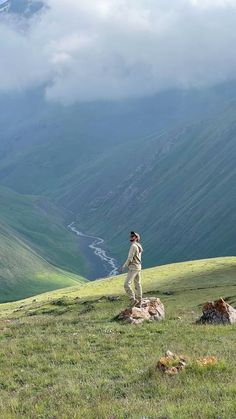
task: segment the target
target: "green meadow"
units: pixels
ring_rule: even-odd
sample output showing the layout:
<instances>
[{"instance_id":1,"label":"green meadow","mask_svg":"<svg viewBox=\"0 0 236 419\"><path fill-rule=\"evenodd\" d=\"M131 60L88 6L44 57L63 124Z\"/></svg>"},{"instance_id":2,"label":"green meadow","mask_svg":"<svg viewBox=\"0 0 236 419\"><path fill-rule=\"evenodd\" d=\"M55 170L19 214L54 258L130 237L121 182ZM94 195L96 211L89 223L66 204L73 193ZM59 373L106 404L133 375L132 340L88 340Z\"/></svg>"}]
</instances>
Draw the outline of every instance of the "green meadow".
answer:
<instances>
[{"instance_id":1,"label":"green meadow","mask_svg":"<svg viewBox=\"0 0 236 419\"><path fill-rule=\"evenodd\" d=\"M45 259L31 248L15 234L4 227L0 225L0 233L1 237L0 244L0 302L10 301L19 299L39 293L65 287L76 285L85 280L81 277L70 272L65 271L52 265Z\"/></svg>"},{"instance_id":2,"label":"green meadow","mask_svg":"<svg viewBox=\"0 0 236 419\"><path fill-rule=\"evenodd\" d=\"M236 257L196 261L163 266L142 271L144 295L161 297L166 309L166 321L132 326L118 322L113 319L128 304L123 289L124 275L101 280L47 293L21 301L0 305L0 418L49 418L53 419L70 418L158 418L162 419L213 418L230 419L236 418L236 394L235 325L223 326L201 326L194 323L200 315L202 306L206 301L222 297L236 307ZM158 359L168 350L188 356L189 364L186 370L175 376L167 376L155 369ZM202 367L195 361L200 357L214 356L218 359L216 365ZM108 295L120 296L118 301L109 301Z\"/></svg>"},{"instance_id":3,"label":"green meadow","mask_svg":"<svg viewBox=\"0 0 236 419\"><path fill-rule=\"evenodd\" d=\"M76 285L85 280L86 268L76 238L67 230L64 218L51 202L45 197L22 195L0 186L0 302L13 301L28 297L33 295L60 288Z\"/></svg>"}]
</instances>

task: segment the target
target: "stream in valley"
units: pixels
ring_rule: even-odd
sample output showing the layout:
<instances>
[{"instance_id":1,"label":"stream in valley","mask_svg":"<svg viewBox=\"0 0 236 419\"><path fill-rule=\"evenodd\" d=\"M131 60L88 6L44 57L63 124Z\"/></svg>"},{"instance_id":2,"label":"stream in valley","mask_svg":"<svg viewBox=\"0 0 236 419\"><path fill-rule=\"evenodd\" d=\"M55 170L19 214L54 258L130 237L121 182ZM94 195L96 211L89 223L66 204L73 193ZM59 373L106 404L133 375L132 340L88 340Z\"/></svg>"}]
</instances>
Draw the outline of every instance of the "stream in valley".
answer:
<instances>
[{"instance_id":1,"label":"stream in valley","mask_svg":"<svg viewBox=\"0 0 236 419\"><path fill-rule=\"evenodd\" d=\"M103 249L105 241L102 238L86 234L78 230L74 221L72 223L68 225L68 229L72 232L78 236L79 243L82 253L86 260L87 266L89 267L88 278L90 280L94 280L99 278L103 278L109 276L113 276L118 274L119 263L116 259L108 254L108 251Z\"/></svg>"}]
</instances>

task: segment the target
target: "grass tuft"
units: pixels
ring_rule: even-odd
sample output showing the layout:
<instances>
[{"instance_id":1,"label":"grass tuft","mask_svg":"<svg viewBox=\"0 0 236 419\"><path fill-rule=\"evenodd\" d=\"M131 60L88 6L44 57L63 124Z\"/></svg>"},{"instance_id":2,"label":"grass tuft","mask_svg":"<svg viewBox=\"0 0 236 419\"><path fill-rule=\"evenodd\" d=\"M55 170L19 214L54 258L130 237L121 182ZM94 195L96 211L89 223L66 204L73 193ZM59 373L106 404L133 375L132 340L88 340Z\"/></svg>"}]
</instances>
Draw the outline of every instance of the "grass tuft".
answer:
<instances>
[{"instance_id":1,"label":"grass tuft","mask_svg":"<svg viewBox=\"0 0 236 419\"><path fill-rule=\"evenodd\" d=\"M182 419L235 418L236 396L235 325L196 325L195 320L201 313L201 305L210 299L232 295L232 303L235 304L235 261L230 258L188 263L150 269L143 272L143 284L145 295L159 296L166 307L166 320L162 322L146 323L136 326L113 321L113 318L129 303L123 292L124 275L45 294L19 302L1 305L0 310L0 417L7 418L115 418L155 418ZM173 377L156 370L157 362L167 350L177 354L184 354L188 359L187 367ZM204 365L203 361L214 357L218 361ZM109 300L109 295L118 295L121 299ZM175 291L170 295L166 290Z\"/></svg>"}]
</instances>

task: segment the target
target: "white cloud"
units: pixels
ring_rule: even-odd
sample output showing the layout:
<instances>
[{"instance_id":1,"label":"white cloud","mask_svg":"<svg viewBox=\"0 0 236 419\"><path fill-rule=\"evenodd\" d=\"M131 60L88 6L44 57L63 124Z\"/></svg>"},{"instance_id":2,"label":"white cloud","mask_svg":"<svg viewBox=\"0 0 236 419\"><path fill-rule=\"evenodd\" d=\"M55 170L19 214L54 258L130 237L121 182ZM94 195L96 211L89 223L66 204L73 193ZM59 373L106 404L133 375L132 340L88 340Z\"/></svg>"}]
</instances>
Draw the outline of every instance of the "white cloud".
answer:
<instances>
[{"instance_id":1,"label":"white cloud","mask_svg":"<svg viewBox=\"0 0 236 419\"><path fill-rule=\"evenodd\" d=\"M191 0L192 5L204 9L211 8L226 7L230 6L231 7L235 7L235 0Z\"/></svg>"},{"instance_id":2,"label":"white cloud","mask_svg":"<svg viewBox=\"0 0 236 419\"><path fill-rule=\"evenodd\" d=\"M41 13L28 20L2 17L0 21L0 90L24 89L42 84L46 86L45 93L48 99L69 103L77 101L100 99L114 99L129 96L140 96L153 93L166 88L179 87L197 87L220 82L236 77L236 58L234 51L236 40L236 0L86 0L46 0L47 8Z\"/></svg>"}]
</instances>

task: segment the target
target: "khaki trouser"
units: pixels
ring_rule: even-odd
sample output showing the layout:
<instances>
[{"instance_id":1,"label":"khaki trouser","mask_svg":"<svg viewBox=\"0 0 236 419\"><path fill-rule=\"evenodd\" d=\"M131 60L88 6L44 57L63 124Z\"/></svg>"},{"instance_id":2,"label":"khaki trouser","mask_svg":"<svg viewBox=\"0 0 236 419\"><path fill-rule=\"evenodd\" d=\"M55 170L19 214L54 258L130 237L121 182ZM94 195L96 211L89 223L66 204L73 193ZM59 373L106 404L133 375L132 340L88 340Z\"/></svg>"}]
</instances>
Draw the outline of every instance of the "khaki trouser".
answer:
<instances>
[{"instance_id":1,"label":"khaki trouser","mask_svg":"<svg viewBox=\"0 0 236 419\"><path fill-rule=\"evenodd\" d=\"M140 300L142 299L142 295L141 276L141 272L136 270L129 270L124 284L124 288L130 300L134 300L135 299ZM133 290L131 286L134 281L135 291L135 293Z\"/></svg>"}]
</instances>

